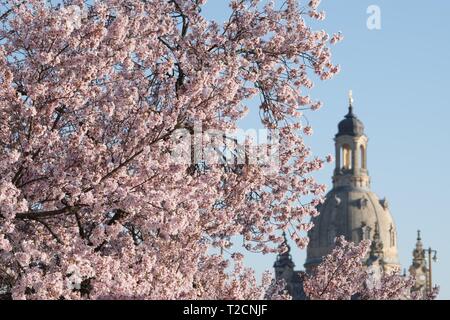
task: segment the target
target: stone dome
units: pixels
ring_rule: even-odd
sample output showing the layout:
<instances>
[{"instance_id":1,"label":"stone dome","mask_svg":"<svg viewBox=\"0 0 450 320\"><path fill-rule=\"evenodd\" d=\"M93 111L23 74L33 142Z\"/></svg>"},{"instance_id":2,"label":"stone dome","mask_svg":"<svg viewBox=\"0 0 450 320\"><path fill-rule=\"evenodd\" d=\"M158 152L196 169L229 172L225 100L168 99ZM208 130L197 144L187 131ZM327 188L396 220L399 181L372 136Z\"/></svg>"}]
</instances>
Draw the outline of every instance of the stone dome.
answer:
<instances>
[{"instance_id":1,"label":"stone dome","mask_svg":"<svg viewBox=\"0 0 450 320\"><path fill-rule=\"evenodd\" d=\"M368 139L364 132L364 124L353 114L352 97L350 92L349 101L349 109L348 113L338 126L339 130L335 137L336 166L333 177L333 188L327 195L324 203L318 207L320 215L312 219L314 226L308 233L310 240L307 250L307 260L305 264L307 271L319 263L323 257L329 253L334 247L335 237L344 236L346 240L357 243L364 239L373 241L367 261L368 264L378 263L384 268L399 267L397 248L397 239L395 223L390 213L388 204L385 199L381 200L370 189L370 178L367 168L367 155Z\"/></svg>"},{"instance_id":2,"label":"stone dome","mask_svg":"<svg viewBox=\"0 0 450 320\"><path fill-rule=\"evenodd\" d=\"M314 226L309 233L310 241L307 251L307 260L305 264L306 269L316 265L321 261L322 257L328 254L333 246L335 237L342 235L348 240L358 243L363 239L374 240L375 231L379 231L379 238L382 244L382 253L380 258L387 267L399 267L399 262L397 248L397 235L394 221L389 211L388 203L385 199L381 200L371 191L363 188L345 187L340 187L329 192L324 203L319 208L320 215L312 219Z\"/></svg>"},{"instance_id":3,"label":"stone dome","mask_svg":"<svg viewBox=\"0 0 450 320\"><path fill-rule=\"evenodd\" d=\"M371 270L385 271L398 270L400 266L398 257L396 225L390 212L387 200L378 198L376 194L371 191L371 179L369 175L367 164L368 137L364 133L364 125L353 113L353 100L351 90L349 96L349 109L348 113L338 126L339 131L335 136L335 169L332 179L333 187L326 197L324 203L318 206L319 215L311 219L314 225L308 233L310 241L307 248L307 255L305 265L306 273L310 273L335 246L335 238L343 235L347 241L358 243L364 239L371 240L370 249L365 260L366 266L375 267ZM286 287L295 299L304 299L305 295L301 290L302 286L298 271L294 271L294 266L289 251L278 256L274 266L277 280L283 279L288 283ZM417 247L414 253L414 263L410 270L413 275L425 276L427 270L422 267L425 260L423 248L419 236ZM416 283L418 290L426 290L430 287L425 283Z\"/></svg>"}]
</instances>

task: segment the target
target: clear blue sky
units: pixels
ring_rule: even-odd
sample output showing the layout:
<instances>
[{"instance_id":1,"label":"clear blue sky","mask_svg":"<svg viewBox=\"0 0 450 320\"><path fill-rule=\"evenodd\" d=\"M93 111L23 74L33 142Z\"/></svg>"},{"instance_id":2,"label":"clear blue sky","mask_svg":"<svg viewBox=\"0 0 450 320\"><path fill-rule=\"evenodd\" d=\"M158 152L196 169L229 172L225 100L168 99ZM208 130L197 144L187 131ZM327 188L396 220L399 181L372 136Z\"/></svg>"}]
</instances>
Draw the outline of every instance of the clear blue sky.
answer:
<instances>
[{"instance_id":1,"label":"clear blue sky","mask_svg":"<svg viewBox=\"0 0 450 320\"><path fill-rule=\"evenodd\" d=\"M421 229L424 245L438 250L439 261L434 266L433 280L441 286L440 299L450 299L450 208L450 168L448 164L450 157L450 79L450 24L448 17L450 2L440 0L418 1L396 0L351 0L341 1L323 0L321 6L327 13L327 20L314 24L315 29L324 29L330 33L342 31L345 37L344 41L333 48L335 62L342 65L342 73L329 82L317 82L312 97L321 99L326 105L318 112L309 114L308 118L316 133L307 141L315 154L321 156L334 152L333 139L339 122L347 112L347 91L353 88L355 101L355 112L364 123L369 137L368 158L368 167L372 180L372 189L382 198L386 196L398 228L400 258L403 267L408 268L411 262L417 229ZM224 22L227 12L227 0L209 0L204 9L205 16ZM272 268L275 256L250 255L246 262L260 272ZM365 24L369 15L365 12L370 4L381 8L381 30L369 30ZM330 186L333 165L328 165L325 169L315 175L318 180ZM293 253L297 267L302 268L306 252L297 249ZM242 124L246 127L254 127L258 117L250 115Z\"/></svg>"}]
</instances>

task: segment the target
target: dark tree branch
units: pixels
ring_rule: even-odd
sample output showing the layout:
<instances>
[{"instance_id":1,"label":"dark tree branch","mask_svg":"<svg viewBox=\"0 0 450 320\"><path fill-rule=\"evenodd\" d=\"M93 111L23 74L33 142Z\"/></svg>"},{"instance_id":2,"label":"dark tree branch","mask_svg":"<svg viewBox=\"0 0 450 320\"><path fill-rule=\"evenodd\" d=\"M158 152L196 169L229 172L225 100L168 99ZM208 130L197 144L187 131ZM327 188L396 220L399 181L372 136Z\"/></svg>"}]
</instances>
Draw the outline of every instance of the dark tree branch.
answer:
<instances>
[{"instance_id":1,"label":"dark tree branch","mask_svg":"<svg viewBox=\"0 0 450 320\"><path fill-rule=\"evenodd\" d=\"M55 210L43 211L31 211L19 213L18 212L15 216L16 219L22 219L20 220L26 219L30 219L34 220L37 219L48 218L63 214L69 212L71 207L63 207L65 208Z\"/></svg>"}]
</instances>

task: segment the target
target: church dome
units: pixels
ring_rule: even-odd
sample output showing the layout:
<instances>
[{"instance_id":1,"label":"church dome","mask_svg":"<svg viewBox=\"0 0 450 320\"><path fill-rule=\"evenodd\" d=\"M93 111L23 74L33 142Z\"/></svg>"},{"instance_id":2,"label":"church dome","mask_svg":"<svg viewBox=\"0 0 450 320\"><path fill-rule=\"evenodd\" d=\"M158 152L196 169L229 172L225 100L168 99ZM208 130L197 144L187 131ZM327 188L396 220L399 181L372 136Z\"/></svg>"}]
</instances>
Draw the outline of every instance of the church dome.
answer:
<instances>
[{"instance_id":1,"label":"church dome","mask_svg":"<svg viewBox=\"0 0 450 320\"><path fill-rule=\"evenodd\" d=\"M345 117L345 119L341 121L338 125L338 132L336 136L348 135L351 136L360 136L364 134L364 124L353 114L352 107L349 108L349 112Z\"/></svg>"},{"instance_id":2,"label":"church dome","mask_svg":"<svg viewBox=\"0 0 450 320\"><path fill-rule=\"evenodd\" d=\"M367 156L368 138L364 133L364 125L353 113L353 99L351 90L349 96L349 112L338 126L339 130L334 139L335 143L335 169L332 179L333 187L326 196L324 202L317 207L320 214L310 220L314 225L308 232L309 241L305 265L306 273L312 272L316 266L320 264L325 256L329 254L335 246L335 239L341 235L349 242L359 243L363 240L371 240L370 249L364 261L366 265L380 271L389 272L400 268L397 245L397 235L395 222L390 212L387 200L378 198L376 194L371 191L369 173L367 167ZM300 295L302 286L300 279L293 268L294 264L288 251L278 256L274 266L276 271L276 279L282 279L286 281L289 292L294 292L293 297L301 298L305 296L304 292ZM414 252L415 263L411 268L410 273L424 276L420 263L424 262L422 244L419 240L417 248ZM300 288L297 292L292 288Z\"/></svg>"},{"instance_id":3,"label":"church dome","mask_svg":"<svg viewBox=\"0 0 450 320\"><path fill-rule=\"evenodd\" d=\"M370 190L370 178L367 168L367 149L368 139L364 132L364 125L353 113L353 100L352 95L350 91L349 100L349 109L348 113L338 126L339 130L335 137L335 169L333 177L333 188L327 195L325 201L318 209L320 215L312 219L314 226L309 233L310 242L307 251L307 260L304 267L309 270L320 262L323 257L329 253L334 247L335 237L344 236L346 240L357 243L365 239L372 241L371 251L368 257L367 264L380 263L386 268L399 267L397 248L396 228L386 200L381 200Z\"/></svg>"},{"instance_id":4,"label":"church dome","mask_svg":"<svg viewBox=\"0 0 450 320\"><path fill-rule=\"evenodd\" d=\"M385 199L381 200L374 193L367 189L350 187L341 187L330 191L327 196L325 201L319 208L320 215L312 219L314 226L309 233L310 241L307 251L307 260L305 264L306 269L321 262L322 257L328 254L334 245L334 241L337 236L343 235L348 241L352 241L357 243L364 239L368 239L373 241L377 237L382 245L381 253L379 257L387 267L395 267L399 266L397 247L397 238L395 224L393 219L389 211L388 203Z\"/></svg>"}]
</instances>

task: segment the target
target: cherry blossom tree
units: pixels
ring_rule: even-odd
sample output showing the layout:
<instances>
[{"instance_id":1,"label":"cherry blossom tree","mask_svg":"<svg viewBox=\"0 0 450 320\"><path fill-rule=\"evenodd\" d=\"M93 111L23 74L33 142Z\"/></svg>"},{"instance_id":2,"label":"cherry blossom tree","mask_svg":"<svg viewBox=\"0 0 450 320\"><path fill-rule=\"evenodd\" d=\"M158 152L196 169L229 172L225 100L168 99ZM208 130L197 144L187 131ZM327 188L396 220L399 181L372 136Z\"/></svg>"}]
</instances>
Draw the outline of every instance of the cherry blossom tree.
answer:
<instances>
[{"instance_id":1,"label":"cherry blossom tree","mask_svg":"<svg viewBox=\"0 0 450 320\"><path fill-rule=\"evenodd\" d=\"M235 253L221 255L212 253L215 248L224 252L231 250L230 238L240 236L247 251L275 252L282 241L281 230L287 230L301 248L307 244L308 217L315 215L325 188L309 175L322 167L326 159L312 158L302 136L312 133L303 112L320 109L321 104L307 94L313 86L312 75L325 81L340 70L332 64L329 46L343 38L340 34L329 36L325 31L314 31L306 24L309 19L324 19L324 13L318 11L319 0L304 3L288 0L280 7L255 0L231 0L229 20L223 24L207 20L200 11L206 0L67 0L56 4L42 0L2 0L0 7L0 291L10 299L112 299L123 298L154 299L254 298L266 290L269 282L266 277L262 284L257 284L252 272L242 267ZM262 125L270 132L279 135L277 170L247 161L236 165L195 157L183 162L173 158L172 153L180 144L179 131L193 133L194 124L200 122L202 130L232 131L250 109L250 101L257 101Z\"/></svg>"},{"instance_id":2,"label":"cherry blossom tree","mask_svg":"<svg viewBox=\"0 0 450 320\"><path fill-rule=\"evenodd\" d=\"M363 240L357 245L352 242L347 242L342 236L336 239L336 245L330 254L328 254L312 273L302 275L305 294L309 299L316 300L348 300L352 299L373 300L413 300L424 299L428 300L435 299L439 291L439 287L436 287L424 297L417 292L412 291L415 281L413 277L400 275L399 270L383 271L381 264L366 265L367 258L370 247L370 240Z\"/></svg>"}]
</instances>

